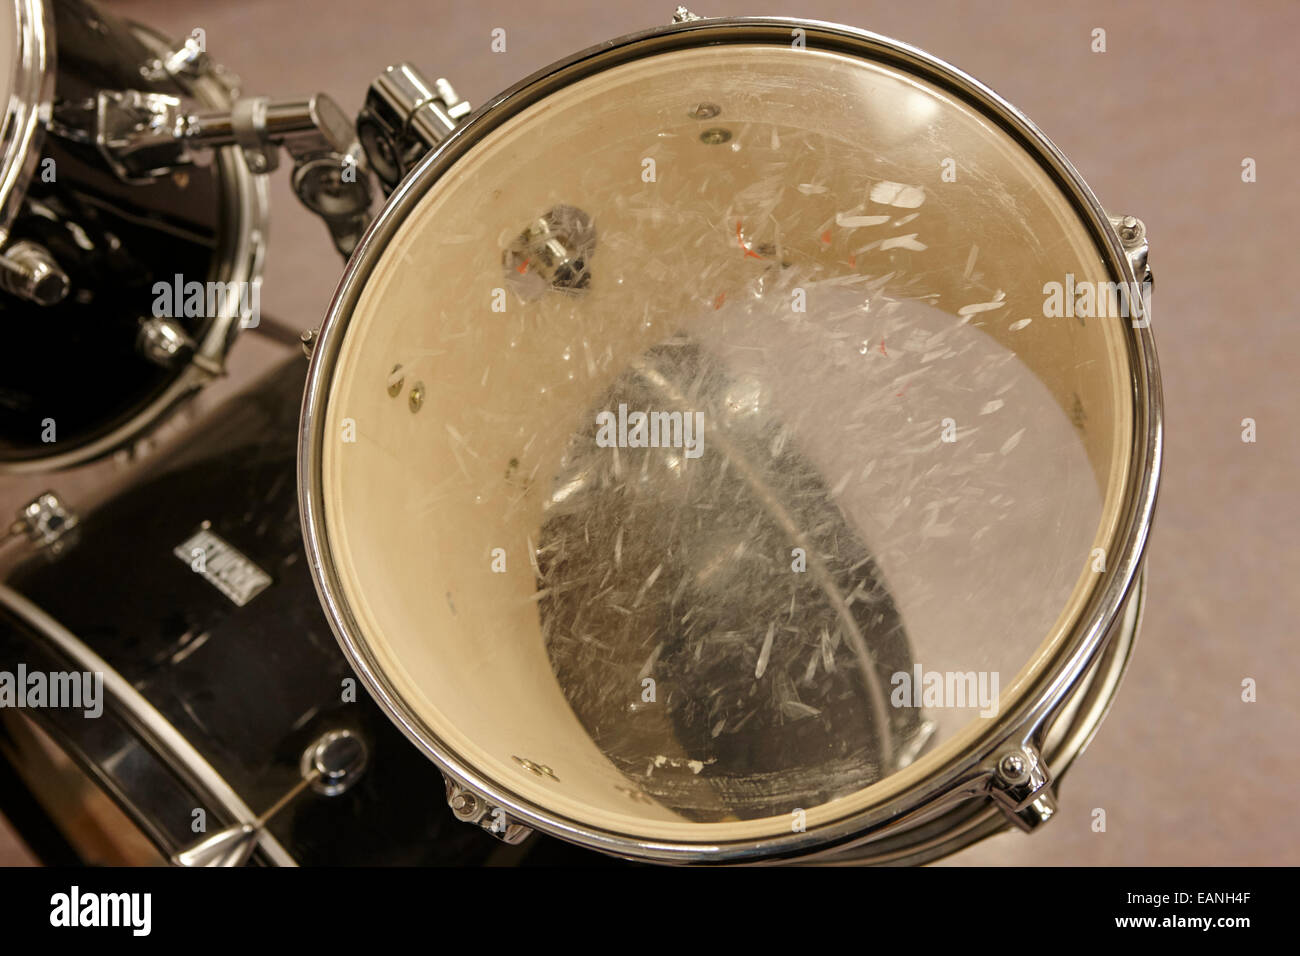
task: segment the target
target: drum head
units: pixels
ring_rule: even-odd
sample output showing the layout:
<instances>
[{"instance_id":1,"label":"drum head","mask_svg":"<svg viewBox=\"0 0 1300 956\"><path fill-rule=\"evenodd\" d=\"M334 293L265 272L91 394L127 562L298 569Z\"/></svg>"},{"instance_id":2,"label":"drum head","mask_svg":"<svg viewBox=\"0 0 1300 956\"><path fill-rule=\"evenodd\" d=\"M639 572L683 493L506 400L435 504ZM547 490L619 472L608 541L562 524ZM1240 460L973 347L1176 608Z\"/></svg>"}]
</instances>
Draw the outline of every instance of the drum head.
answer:
<instances>
[{"instance_id":1,"label":"drum head","mask_svg":"<svg viewBox=\"0 0 1300 956\"><path fill-rule=\"evenodd\" d=\"M1055 312L1046 291L1126 282L1125 267L1086 188L1025 122L958 73L877 37L787 22L730 21L637 37L534 78L478 117L406 183L352 265L314 358L304 429L304 507L319 583L347 652L395 719L447 769L529 822L592 845L636 855L743 856L818 842L835 828L889 818L1034 702L1086 634L1095 639L1134 568L1134 505L1147 481L1142 342L1129 320Z\"/></svg>"}]
</instances>

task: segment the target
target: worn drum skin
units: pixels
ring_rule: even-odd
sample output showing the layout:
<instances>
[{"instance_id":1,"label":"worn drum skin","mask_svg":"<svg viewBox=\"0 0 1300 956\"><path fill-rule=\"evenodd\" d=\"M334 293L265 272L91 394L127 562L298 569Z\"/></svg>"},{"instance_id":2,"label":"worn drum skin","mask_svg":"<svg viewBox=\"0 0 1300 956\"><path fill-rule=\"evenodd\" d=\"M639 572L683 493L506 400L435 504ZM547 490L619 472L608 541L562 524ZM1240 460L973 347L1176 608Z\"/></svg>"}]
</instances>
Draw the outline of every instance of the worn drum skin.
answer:
<instances>
[{"instance_id":1,"label":"worn drum skin","mask_svg":"<svg viewBox=\"0 0 1300 956\"><path fill-rule=\"evenodd\" d=\"M85 516L59 555L28 557L0 587L0 672L106 670L104 715L89 720L79 710L3 710L4 810L47 862L148 862L167 857L204 835L193 830L195 809L205 810L207 834L266 810L299 780L299 756L314 739L332 730L352 729L369 749L369 762L353 788L333 798L306 793L270 822L253 861L272 865L461 864L605 861L552 840L506 847L485 832L457 824L446 804L439 772L399 734L355 682L319 608L304 560L294 482L297 409L306 364L298 357L251 390L217 409L167 457L123 492ZM270 583L240 606L174 552L204 526L268 575Z\"/></svg>"},{"instance_id":2,"label":"worn drum skin","mask_svg":"<svg viewBox=\"0 0 1300 956\"><path fill-rule=\"evenodd\" d=\"M265 236L266 186L251 175L235 149L220 150L207 166L194 165L157 178L127 183L117 175L93 141L92 108L98 90L137 90L189 97L211 109L230 106L233 80L204 59L191 72L148 74L174 45L153 32L79 0L53 0L49 4L15 1L37 19L32 41L45 52L42 117L26 147L17 144L24 173L9 198L4 239L7 246L33 241L48 250L69 279L69 292L60 302L44 305L0 292L0 474L66 467L115 450L150 430L171 408L222 371L224 357L243 319L240 307L253 305L252 288L259 281ZM174 285L177 275L186 283L216 281L249 290L242 303L223 300L195 315L174 316L193 344L162 365L147 357L139 342L142 323L155 316L156 281Z\"/></svg>"}]
</instances>

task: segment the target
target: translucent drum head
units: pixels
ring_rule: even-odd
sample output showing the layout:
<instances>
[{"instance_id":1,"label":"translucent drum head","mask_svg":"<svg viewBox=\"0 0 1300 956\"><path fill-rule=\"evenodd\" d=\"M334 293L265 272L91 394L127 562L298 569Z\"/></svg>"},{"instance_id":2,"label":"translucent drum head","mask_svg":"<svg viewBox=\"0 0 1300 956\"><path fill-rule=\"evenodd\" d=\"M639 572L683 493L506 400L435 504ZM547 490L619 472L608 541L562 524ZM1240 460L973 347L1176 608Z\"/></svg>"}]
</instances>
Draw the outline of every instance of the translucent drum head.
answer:
<instances>
[{"instance_id":1,"label":"translucent drum head","mask_svg":"<svg viewBox=\"0 0 1300 956\"><path fill-rule=\"evenodd\" d=\"M353 262L316 351L304 425L303 500L317 578L346 650L390 714L455 777L521 820L591 845L638 856L758 856L886 822L1035 707L1096 649L1135 572L1152 454L1142 335L1131 321L1080 308L1077 290L1131 281L1110 229L1068 164L1000 101L943 65L876 37L784 22L733 21L633 38L538 75L486 110L409 179Z\"/></svg>"}]
</instances>

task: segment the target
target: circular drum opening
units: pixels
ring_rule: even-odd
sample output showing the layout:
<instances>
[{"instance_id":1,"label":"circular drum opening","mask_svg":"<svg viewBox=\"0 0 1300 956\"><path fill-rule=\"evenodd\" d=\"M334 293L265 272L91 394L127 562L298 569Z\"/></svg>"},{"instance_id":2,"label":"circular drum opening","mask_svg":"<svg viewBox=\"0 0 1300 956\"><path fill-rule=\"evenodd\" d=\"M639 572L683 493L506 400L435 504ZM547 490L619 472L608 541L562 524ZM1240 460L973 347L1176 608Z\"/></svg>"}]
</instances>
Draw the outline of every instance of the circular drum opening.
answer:
<instances>
[{"instance_id":1,"label":"circular drum opening","mask_svg":"<svg viewBox=\"0 0 1300 956\"><path fill-rule=\"evenodd\" d=\"M402 721L498 792L548 819L642 843L762 841L840 818L948 760L1010 706L1050 650L1070 634L1116 543L1134 429L1129 321L1081 308L1081 289L1105 297L1120 282L1099 253L1096 235L1041 163L998 124L950 92L880 61L766 44L731 44L658 53L578 79L495 126L421 195L374 261L341 336L318 437L324 554L357 653L399 703Z\"/></svg>"}]
</instances>

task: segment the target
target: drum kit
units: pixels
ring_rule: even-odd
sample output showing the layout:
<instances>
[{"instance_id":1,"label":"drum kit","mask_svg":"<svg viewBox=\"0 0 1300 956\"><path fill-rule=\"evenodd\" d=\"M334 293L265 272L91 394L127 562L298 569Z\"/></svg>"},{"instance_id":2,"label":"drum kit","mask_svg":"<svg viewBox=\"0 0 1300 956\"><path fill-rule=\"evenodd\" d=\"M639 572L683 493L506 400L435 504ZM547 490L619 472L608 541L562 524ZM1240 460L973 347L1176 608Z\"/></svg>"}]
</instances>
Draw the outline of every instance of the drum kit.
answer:
<instances>
[{"instance_id":1,"label":"drum kit","mask_svg":"<svg viewBox=\"0 0 1300 956\"><path fill-rule=\"evenodd\" d=\"M1105 211L1067 159L1022 114L974 79L916 48L847 26L776 18L701 18L680 7L670 23L577 52L475 108L407 62L383 70L353 118L328 99L251 97L206 51L201 30L178 43L81 0L12 0L0 42L7 107L0 146L0 474L50 479L134 447L223 374L234 340L279 329L259 308L271 176L284 161L295 192L347 259L328 312L274 372L206 413L91 508L51 490L20 507L0 548L0 674L49 675L44 707L0 696L1 808L45 859L174 865L583 862L896 864L929 862L1005 829L1035 830L1056 815L1061 778L1096 732L1119 687L1141 619L1144 556L1161 464L1161 390L1149 319L1151 277L1142 222ZM52 689L64 673L93 675L100 713L61 705ZM1069 314L1049 306L1048 287L1072 291Z\"/></svg>"}]
</instances>

